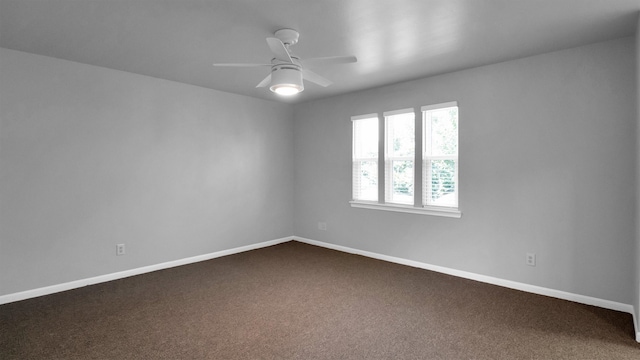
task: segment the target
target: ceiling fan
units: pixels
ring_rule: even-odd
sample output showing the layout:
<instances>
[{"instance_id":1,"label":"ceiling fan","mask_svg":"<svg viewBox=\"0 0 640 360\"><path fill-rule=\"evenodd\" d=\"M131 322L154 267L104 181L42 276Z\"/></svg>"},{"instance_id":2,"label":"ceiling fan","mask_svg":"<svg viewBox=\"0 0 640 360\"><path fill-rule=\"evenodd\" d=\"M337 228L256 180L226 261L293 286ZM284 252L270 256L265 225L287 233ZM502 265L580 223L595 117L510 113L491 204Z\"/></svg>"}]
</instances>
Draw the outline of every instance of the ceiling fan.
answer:
<instances>
[{"instance_id":1,"label":"ceiling fan","mask_svg":"<svg viewBox=\"0 0 640 360\"><path fill-rule=\"evenodd\" d=\"M274 33L274 37L270 37L266 39L268 45L275 57L271 61L271 63L257 64L227 63L217 63L212 65L223 67L271 67L271 73L259 83L256 87L264 87L269 86L270 90L281 95L294 95L304 90L303 79L314 83L324 87L331 85L331 81L306 68L308 66L312 66L328 64L340 64L357 62L356 56L334 56L313 58L302 60L290 50L290 46L294 45L298 42L299 34L296 30L290 29L280 29Z\"/></svg>"}]
</instances>

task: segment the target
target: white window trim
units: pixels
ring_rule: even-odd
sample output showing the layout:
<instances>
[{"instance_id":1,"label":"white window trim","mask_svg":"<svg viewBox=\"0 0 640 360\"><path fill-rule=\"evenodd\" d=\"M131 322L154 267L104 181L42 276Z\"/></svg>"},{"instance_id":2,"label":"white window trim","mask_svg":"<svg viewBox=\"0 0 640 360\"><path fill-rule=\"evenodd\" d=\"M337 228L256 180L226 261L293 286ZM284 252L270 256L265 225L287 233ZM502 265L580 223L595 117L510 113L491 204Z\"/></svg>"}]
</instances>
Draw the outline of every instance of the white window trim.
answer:
<instances>
[{"instance_id":1,"label":"white window trim","mask_svg":"<svg viewBox=\"0 0 640 360\"><path fill-rule=\"evenodd\" d=\"M355 200L349 200L350 207L356 208L407 213L419 215L438 216L452 218L461 218L462 214L459 207L450 207L426 205L408 205L382 202L379 195L379 201ZM352 116L351 121L355 120L376 117L381 120L381 114L384 122L384 117L409 112L414 112L416 121L422 122L422 116L418 117L418 108L404 109L364 115ZM421 116L424 111L447 107L458 106L458 102L455 101L419 107ZM418 170L417 158L414 162L414 172ZM379 141L384 143L383 134L379 134ZM425 158L420 161L420 168L424 165ZM381 181L381 174L378 174L379 181ZM456 171L456 178L459 172Z\"/></svg>"},{"instance_id":2,"label":"white window trim","mask_svg":"<svg viewBox=\"0 0 640 360\"><path fill-rule=\"evenodd\" d=\"M391 116L404 114L411 113L415 114L414 108L407 108L403 109L395 110L391 111L387 111L383 112L383 117L387 117Z\"/></svg>"},{"instance_id":3,"label":"white window trim","mask_svg":"<svg viewBox=\"0 0 640 360\"><path fill-rule=\"evenodd\" d=\"M370 113L372 114L368 114L353 116L351 117L351 121L361 120L365 119L374 118L379 118L379 115L376 113Z\"/></svg>"},{"instance_id":4,"label":"white window trim","mask_svg":"<svg viewBox=\"0 0 640 360\"><path fill-rule=\"evenodd\" d=\"M424 215L439 216L453 218L461 218L462 213L458 208L437 207L431 206L417 207L410 205L406 205L383 203L363 201L357 201L353 200L349 202L351 207L375 210L380 210Z\"/></svg>"},{"instance_id":5,"label":"white window trim","mask_svg":"<svg viewBox=\"0 0 640 360\"><path fill-rule=\"evenodd\" d=\"M427 155L425 150L427 144L423 140L422 159L422 167L423 175L422 184L423 190L422 197L423 208L433 209L454 210L459 212L459 154L452 156L435 156ZM429 173L431 167L429 165L432 160L448 160L450 159L455 160L455 179L454 179L456 186L455 198L456 206L436 206L424 203L431 196L431 191L428 186L425 186L428 178L430 178ZM427 111L459 106L457 101L453 101L449 102L429 105L421 107L423 130L422 138L425 139L427 133L430 129L431 123L427 124L424 115Z\"/></svg>"},{"instance_id":6,"label":"white window trim","mask_svg":"<svg viewBox=\"0 0 640 360\"><path fill-rule=\"evenodd\" d=\"M414 108L406 108L408 109L403 109L391 111L387 111L383 113L384 121L384 174L385 184L384 195L385 203L389 204L405 206L410 206L414 205L405 203L392 201L393 184L392 177L393 169L392 165L394 161L411 161L414 171L416 167L415 162L415 146L414 149L414 155L409 157L405 156L391 156L389 153L389 147L390 147L388 135L388 118L395 115L413 114L414 118L414 124L416 120ZM415 190L415 184L413 184L414 188ZM414 177L414 183L415 181L415 175ZM415 202L415 195L414 200Z\"/></svg>"},{"instance_id":7,"label":"white window trim","mask_svg":"<svg viewBox=\"0 0 640 360\"><path fill-rule=\"evenodd\" d=\"M457 107L458 105L457 101L450 101L452 102L448 102L430 105L420 107L422 112L427 111L443 108L452 107Z\"/></svg>"}]
</instances>

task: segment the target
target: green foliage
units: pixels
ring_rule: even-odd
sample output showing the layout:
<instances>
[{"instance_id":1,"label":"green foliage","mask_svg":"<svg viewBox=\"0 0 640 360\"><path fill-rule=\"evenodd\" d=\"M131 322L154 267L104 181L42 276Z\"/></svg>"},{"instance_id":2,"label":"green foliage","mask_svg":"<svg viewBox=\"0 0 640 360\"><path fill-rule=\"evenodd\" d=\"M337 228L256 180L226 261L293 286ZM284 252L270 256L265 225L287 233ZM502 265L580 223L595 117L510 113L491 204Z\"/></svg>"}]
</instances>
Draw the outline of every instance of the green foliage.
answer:
<instances>
[{"instance_id":1,"label":"green foliage","mask_svg":"<svg viewBox=\"0 0 640 360\"><path fill-rule=\"evenodd\" d=\"M432 177L431 188L431 200L436 200L445 195L450 194L455 192L455 170L456 166L454 160L435 160L431 162L431 173Z\"/></svg>"},{"instance_id":2,"label":"green foliage","mask_svg":"<svg viewBox=\"0 0 640 360\"><path fill-rule=\"evenodd\" d=\"M413 163L409 161L394 161L393 166L394 181L393 188L394 192L406 195L410 195L414 193Z\"/></svg>"}]
</instances>

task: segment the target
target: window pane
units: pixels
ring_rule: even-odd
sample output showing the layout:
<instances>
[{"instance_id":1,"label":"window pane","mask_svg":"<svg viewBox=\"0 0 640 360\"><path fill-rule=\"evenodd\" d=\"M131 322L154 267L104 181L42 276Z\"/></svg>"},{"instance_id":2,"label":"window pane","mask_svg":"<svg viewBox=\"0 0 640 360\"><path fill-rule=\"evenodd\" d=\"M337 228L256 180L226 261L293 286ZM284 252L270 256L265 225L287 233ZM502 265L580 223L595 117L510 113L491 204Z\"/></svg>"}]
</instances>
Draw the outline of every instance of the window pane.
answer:
<instances>
[{"instance_id":1,"label":"window pane","mask_svg":"<svg viewBox=\"0 0 640 360\"><path fill-rule=\"evenodd\" d=\"M414 204L414 174L413 161L397 160L392 162L392 169L391 184L392 188L391 201L395 203Z\"/></svg>"},{"instance_id":2,"label":"window pane","mask_svg":"<svg viewBox=\"0 0 640 360\"><path fill-rule=\"evenodd\" d=\"M428 147L427 152L431 156L457 155L458 151L458 107L449 107L425 112L426 122L430 123L430 127L428 127L425 142Z\"/></svg>"},{"instance_id":3,"label":"window pane","mask_svg":"<svg viewBox=\"0 0 640 360\"><path fill-rule=\"evenodd\" d=\"M378 201L378 195L378 127L379 122L377 117L353 120L353 173L352 177L353 185L353 200L363 200Z\"/></svg>"},{"instance_id":4,"label":"window pane","mask_svg":"<svg viewBox=\"0 0 640 360\"><path fill-rule=\"evenodd\" d=\"M406 113L386 117L387 157L414 157L415 141L415 118L414 113Z\"/></svg>"},{"instance_id":5,"label":"window pane","mask_svg":"<svg viewBox=\"0 0 640 360\"><path fill-rule=\"evenodd\" d=\"M378 158L378 118L371 118L369 119L357 120L353 122L354 126L354 158Z\"/></svg>"},{"instance_id":6,"label":"window pane","mask_svg":"<svg viewBox=\"0 0 640 360\"><path fill-rule=\"evenodd\" d=\"M367 200L376 201L378 198L378 165L377 161L354 161L354 199L361 200Z\"/></svg>"},{"instance_id":7,"label":"window pane","mask_svg":"<svg viewBox=\"0 0 640 360\"><path fill-rule=\"evenodd\" d=\"M423 132L424 136L423 151L423 204L429 206L435 206L458 207L458 201L458 114L457 103L453 102L440 105L431 105L423 108Z\"/></svg>"},{"instance_id":8,"label":"window pane","mask_svg":"<svg viewBox=\"0 0 640 360\"><path fill-rule=\"evenodd\" d=\"M432 205L451 206L455 206L457 201L456 196L456 160L432 160L427 162L429 167L431 178L428 193L428 204Z\"/></svg>"}]
</instances>

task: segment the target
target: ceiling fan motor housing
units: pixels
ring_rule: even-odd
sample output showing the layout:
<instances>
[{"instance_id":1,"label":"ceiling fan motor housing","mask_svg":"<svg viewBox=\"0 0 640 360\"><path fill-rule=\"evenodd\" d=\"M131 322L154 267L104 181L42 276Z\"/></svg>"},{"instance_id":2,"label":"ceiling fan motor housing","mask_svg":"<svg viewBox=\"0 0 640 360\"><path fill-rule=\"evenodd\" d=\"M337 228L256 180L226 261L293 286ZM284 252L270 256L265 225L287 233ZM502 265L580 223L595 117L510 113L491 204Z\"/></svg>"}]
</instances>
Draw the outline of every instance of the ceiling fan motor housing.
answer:
<instances>
[{"instance_id":1,"label":"ceiling fan motor housing","mask_svg":"<svg viewBox=\"0 0 640 360\"><path fill-rule=\"evenodd\" d=\"M276 89L286 87L295 89L299 92L304 91L303 78L300 66L295 64L280 64L272 66L271 79L271 91L277 92Z\"/></svg>"}]
</instances>

